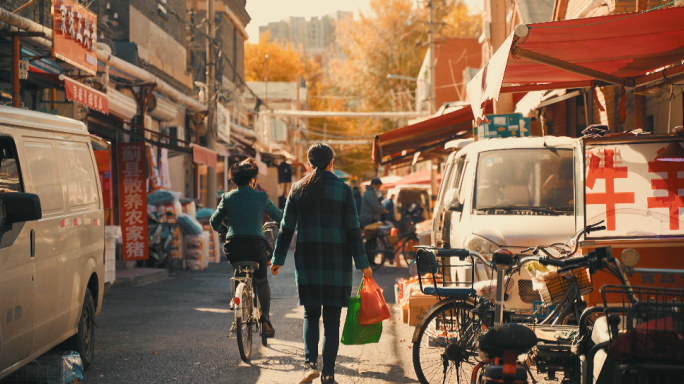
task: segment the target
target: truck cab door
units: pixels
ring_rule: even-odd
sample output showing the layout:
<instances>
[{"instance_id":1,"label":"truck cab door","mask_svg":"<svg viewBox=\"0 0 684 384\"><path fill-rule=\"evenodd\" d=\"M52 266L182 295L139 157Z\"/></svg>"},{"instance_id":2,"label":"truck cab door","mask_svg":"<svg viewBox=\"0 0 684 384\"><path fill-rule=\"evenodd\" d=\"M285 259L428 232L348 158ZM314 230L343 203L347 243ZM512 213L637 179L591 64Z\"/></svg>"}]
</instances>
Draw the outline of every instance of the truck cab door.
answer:
<instances>
[{"instance_id":1,"label":"truck cab door","mask_svg":"<svg viewBox=\"0 0 684 384\"><path fill-rule=\"evenodd\" d=\"M444 248L451 248L450 238L452 229L452 222L454 219L454 215L456 215L455 219L460 219L460 207L453 205L458 202L458 192L463 173L465 159L465 155L461 155L455 159L454 163L451 169L452 174L448 182L443 198L441 210L441 220L442 226L440 231L442 242Z\"/></svg>"},{"instance_id":2,"label":"truck cab door","mask_svg":"<svg viewBox=\"0 0 684 384\"><path fill-rule=\"evenodd\" d=\"M9 136L0 136L0 188L8 191L0 194L0 202L3 206L0 229L0 372L29 356L33 344L34 296L34 266L33 255L35 236L33 229L33 223L27 221L10 223L12 198L23 194L24 189L14 142Z\"/></svg>"}]
</instances>

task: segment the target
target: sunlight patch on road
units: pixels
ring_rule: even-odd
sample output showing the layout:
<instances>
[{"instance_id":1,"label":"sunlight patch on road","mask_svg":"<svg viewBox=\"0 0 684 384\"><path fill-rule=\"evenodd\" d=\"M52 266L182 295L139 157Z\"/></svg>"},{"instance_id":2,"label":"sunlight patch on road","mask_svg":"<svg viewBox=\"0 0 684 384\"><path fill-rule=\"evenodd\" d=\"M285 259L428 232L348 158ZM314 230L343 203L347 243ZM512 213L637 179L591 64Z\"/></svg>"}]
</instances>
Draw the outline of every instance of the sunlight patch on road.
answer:
<instances>
[{"instance_id":1,"label":"sunlight patch on road","mask_svg":"<svg viewBox=\"0 0 684 384\"><path fill-rule=\"evenodd\" d=\"M217 308L193 308L194 310L202 312L206 312L223 314L230 313L233 311L229 309Z\"/></svg>"}]
</instances>

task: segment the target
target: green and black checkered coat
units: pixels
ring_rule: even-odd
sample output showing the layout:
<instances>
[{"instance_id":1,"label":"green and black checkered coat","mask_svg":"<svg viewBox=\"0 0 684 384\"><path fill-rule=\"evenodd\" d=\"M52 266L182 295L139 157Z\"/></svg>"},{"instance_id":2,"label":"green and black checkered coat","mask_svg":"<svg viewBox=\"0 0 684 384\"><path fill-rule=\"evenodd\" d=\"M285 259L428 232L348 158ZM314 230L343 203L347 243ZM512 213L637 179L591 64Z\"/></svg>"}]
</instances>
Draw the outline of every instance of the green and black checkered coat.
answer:
<instances>
[{"instance_id":1,"label":"green and black checkered coat","mask_svg":"<svg viewBox=\"0 0 684 384\"><path fill-rule=\"evenodd\" d=\"M352 257L357 270L369 267L363 244L354 197L351 188L329 171L319 171L325 186L318 211L313 207L300 204L300 183L295 183L286 203L284 214L272 261L274 265L283 266L296 228L297 236L295 255L295 273L299 296L299 305L322 305L346 307L352 288Z\"/></svg>"}]
</instances>

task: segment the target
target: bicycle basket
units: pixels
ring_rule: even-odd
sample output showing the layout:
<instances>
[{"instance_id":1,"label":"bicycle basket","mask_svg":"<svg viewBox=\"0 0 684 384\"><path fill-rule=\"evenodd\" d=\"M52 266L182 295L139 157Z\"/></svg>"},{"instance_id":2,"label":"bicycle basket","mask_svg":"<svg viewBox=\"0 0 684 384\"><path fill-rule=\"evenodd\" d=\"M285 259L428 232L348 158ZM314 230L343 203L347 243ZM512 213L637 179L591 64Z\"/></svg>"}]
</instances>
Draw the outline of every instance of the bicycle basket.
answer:
<instances>
[{"instance_id":1,"label":"bicycle basket","mask_svg":"<svg viewBox=\"0 0 684 384\"><path fill-rule=\"evenodd\" d=\"M577 284L581 295L587 295L593 291L593 287L590 274L588 268L580 268L564 273L560 273L555 277L549 280L543 282L542 288L539 292L544 303L548 305L558 304L562 301L567 291L571 288L573 284Z\"/></svg>"},{"instance_id":2,"label":"bicycle basket","mask_svg":"<svg viewBox=\"0 0 684 384\"><path fill-rule=\"evenodd\" d=\"M666 363L684 363L684 289L625 286L603 286L600 291L606 308L606 314L614 317L618 317L620 321L610 322L612 327L610 352L617 361L654 361Z\"/></svg>"}]
</instances>

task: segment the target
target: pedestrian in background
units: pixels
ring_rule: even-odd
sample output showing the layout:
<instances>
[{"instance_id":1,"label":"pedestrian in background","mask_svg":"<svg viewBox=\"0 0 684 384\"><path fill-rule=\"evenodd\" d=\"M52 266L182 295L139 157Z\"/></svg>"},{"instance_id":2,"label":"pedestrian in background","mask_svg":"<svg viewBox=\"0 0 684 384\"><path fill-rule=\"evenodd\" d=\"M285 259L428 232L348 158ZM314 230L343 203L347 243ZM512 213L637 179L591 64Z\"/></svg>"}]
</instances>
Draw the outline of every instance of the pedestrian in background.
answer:
<instances>
[{"instance_id":1,"label":"pedestrian in background","mask_svg":"<svg viewBox=\"0 0 684 384\"><path fill-rule=\"evenodd\" d=\"M379 189L383 182L378 178L374 178L369 186L366 187L366 190L363 195L359 220L362 228L364 228L370 224L380 221L382 212L381 204L378 197Z\"/></svg>"},{"instance_id":2,"label":"pedestrian in background","mask_svg":"<svg viewBox=\"0 0 684 384\"><path fill-rule=\"evenodd\" d=\"M386 216L389 221L395 221L395 207L394 202L395 196L396 195L392 194L385 200L384 201L382 205L383 210L386 211Z\"/></svg>"},{"instance_id":3,"label":"pedestrian in background","mask_svg":"<svg viewBox=\"0 0 684 384\"><path fill-rule=\"evenodd\" d=\"M363 270L364 277L371 278L372 272L365 253L352 189L333 174L334 151L327 144L317 143L309 148L307 156L310 164L314 170L293 186L287 200L284 215L272 260L271 272L276 275L285 262L292 237L297 229L297 239L295 251L295 272L300 305L304 305L304 334L306 371L300 383L310 383L320 375L317 367L319 336L319 322L322 313L324 329L322 383L327 384L335 383L334 377L335 363L339 347L340 337L339 333L341 309L347 306L352 289L352 258L357 269Z\"/></svg>"}]
</instances>

